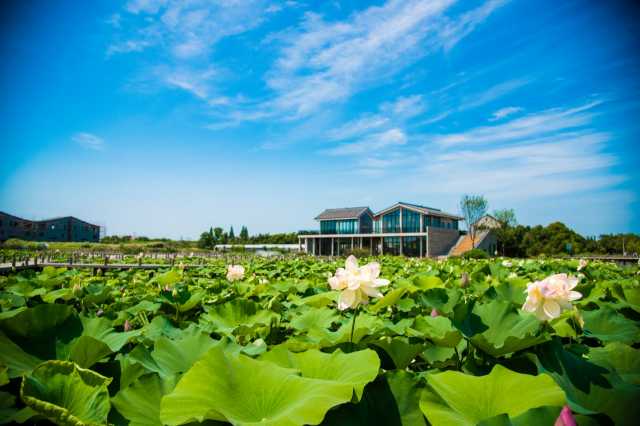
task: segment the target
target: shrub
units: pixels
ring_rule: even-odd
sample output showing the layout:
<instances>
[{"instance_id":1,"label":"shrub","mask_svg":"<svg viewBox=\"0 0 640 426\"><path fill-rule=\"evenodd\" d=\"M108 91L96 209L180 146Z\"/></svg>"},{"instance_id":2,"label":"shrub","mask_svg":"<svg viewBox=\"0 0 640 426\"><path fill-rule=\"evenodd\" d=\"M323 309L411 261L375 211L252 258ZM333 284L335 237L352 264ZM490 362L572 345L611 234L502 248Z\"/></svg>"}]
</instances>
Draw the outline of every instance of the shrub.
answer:
<instances>
[{"instance_id":1,"label":"shrub","mask_svg":"<svg viewBox=\"0 0 640 426\"><path fill-rule=\"evenodd\" d=\"M369 249L359 248L354 248L349 250L345 251L344 255L348 257L349 255L353 255L357 258L361 258L365 257L370 256L370 252Z\"/></svg>"},{"instance_id":2,"label":"shrub","mask_svg":"<svg viewBox=\"0 0 640 426\"><path fill-rule=\"evenodd\" d=\"M486 259L490 257L486 252L480 249L476 248L475 248L465 252L462 256L463 258L468 259Z\"/></svg>"}]
</instances>

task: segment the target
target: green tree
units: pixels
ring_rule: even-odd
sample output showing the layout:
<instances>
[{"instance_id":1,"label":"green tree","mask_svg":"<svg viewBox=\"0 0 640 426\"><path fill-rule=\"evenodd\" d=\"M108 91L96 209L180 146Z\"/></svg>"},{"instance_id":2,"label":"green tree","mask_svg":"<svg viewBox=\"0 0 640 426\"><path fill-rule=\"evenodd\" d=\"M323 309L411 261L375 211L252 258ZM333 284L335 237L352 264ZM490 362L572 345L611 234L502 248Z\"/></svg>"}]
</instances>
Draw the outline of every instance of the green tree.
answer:
<instances>
[{"instance_id":1,"label":"green tree","mask_svg":"<svg viewBox=\"0 0 640 426\"><path fill-rule=\"evenodd\" d=\"M248 230L246 226L242 226L239 236L241 241L244 242L248 241L249 239L249 235Z\"/></svg>"},{"instance_id":2,"label":"green tree","mask_svg":"<svg viewBox=\"0 0 640 426\"><path fill-rule=\"evenodd\" d=\"M214 240L215 244L222 244L223 242L223 238L224 232L222 228L220 227L215 227L213 230Z\"/></svg>"},{"instance_id":3,"label":"green tree","mask_svg":"<svg viewBox=\"0 0 640 426\"><path fill-rule=\"evenodd\" d=\"M472 247L475 247L475 239L478 231L478 227L474 226L476 222L486 215L488 207L488 201L481 195L465 195L461 198L460 205L460 209L465 220L472 243Z\"/></svg>"},{"instance_id":4,"label":"green tree","mask_svg":"<svg viewBox=\"0 0 640 426\"><path fill-rule=\"evenodd\" d=\"M502 209L496 210L493 213L494 218L500 223L500 227L494 230L496 234L498 247L503 256L507 255L506 254L506 243L508 239L512 233L510 233L511 228L517 225L517 222L515 212L513 209Z\"/></svg>"},{"instance_id":5,"label":"green tree","mask_svg":"<svg viewBox=\"0 0 640 426\"><path fill-rule=\"evenodd\" d=\"M229 242L233 242L235 239L235 235L234 231L233 226L231 226L228 234L228 238Z\"/></svg>"}]
</instances>

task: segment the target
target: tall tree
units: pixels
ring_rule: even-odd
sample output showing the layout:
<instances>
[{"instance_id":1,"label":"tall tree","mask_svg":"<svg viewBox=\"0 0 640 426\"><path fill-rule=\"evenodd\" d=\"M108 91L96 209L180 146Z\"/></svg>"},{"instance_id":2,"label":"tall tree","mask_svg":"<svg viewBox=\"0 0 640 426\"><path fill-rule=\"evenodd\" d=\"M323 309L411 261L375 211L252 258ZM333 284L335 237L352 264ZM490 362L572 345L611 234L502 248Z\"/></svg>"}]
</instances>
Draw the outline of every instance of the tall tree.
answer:
<instances>
[{"instance_id":1,"label":"tall tree","mask_svg":"<svg viewBox=\"0 0 640 426\"><path fill-rule=\"evenodd\" d=\"M494 210L493 215L496 220L500 223L500 227L495 230L498 244L500 247L503 257L506 253L507 241L511 235L510 229L518 224L516 218L514 209L501 209L499 210Z\"/></svg>"},{"instance_id":2,"label":"tall tree","mask_svg":"<svg viewBox=\"0 0 640 426\"><path fill-rule=\"evenodd\" d=\"M488 201L481 195L465 195L461 198L460 205L460 209L467 225L470 238L472 242L472 247L475 247L475 241L477 234L478 226L476 226L476 222L486 215L488 207Z\"/></svg>"},{"instance_id":3,"label":"tall tree","mask_svg":"<svg viewBox=\"0 0 640 426\"><path fill-rule=\"evenodd\" d=\"M235 235L234 231L233 226L231 226L229 232L228 237L230 242L233 242L235 239Z\"/></svg>"},{"instance_id":4,"label":"tall tree","mask_svg":"<svg viewBox=\"0 0 640 426\"><path fill-rule=\"evenodd\" d=\"M248 230L246 226L242 226L239 236L242 241L244 242L248 241L249 237L249 235Z\"/></svg>"}]
</instances>

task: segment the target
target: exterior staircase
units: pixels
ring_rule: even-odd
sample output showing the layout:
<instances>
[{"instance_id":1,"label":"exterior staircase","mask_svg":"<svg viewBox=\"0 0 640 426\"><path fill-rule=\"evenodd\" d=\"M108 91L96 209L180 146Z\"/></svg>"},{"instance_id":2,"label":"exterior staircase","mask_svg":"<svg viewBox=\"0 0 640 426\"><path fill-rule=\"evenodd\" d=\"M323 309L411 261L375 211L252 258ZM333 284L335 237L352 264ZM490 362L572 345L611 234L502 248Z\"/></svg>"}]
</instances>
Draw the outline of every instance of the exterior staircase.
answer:
<instances>
[{"instance_id":1,"label":"exterior staircase","mask_svg":"<svg viewBox=\"0 0 640 426\"><path fill-rule=\"evenodd\" d=\"M470 250L474 248L474 245L472 245L472 240L469 234L467 234L460 237L456 243L449 252L449 256L459 256ZM475 247L479 246L487 235L489 235L490 230L483 230L476 233L475 240Z\"/></svg>"}]
</instances>

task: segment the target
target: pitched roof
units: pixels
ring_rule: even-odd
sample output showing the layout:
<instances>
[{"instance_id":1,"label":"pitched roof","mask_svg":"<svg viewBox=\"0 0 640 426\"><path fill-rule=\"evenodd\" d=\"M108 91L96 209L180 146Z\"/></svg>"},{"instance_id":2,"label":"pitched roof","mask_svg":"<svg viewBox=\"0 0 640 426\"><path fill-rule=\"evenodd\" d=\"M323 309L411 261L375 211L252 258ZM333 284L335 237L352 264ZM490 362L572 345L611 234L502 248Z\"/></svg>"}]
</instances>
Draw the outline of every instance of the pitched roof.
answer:
<instances>
[{"instance_id":1,"label":"pitched roof","mask_svg":"<svg viewBox=\"0 0 640 426\"><path fill-rule=\"evenodd\" d=\"M350 207L346 208L340 208L326 209L321 213L315 217L315 220L328 220L351 219L356 219L366 212L370 211L369 207Z\"/></svg>"},{"instance_id":2,"label":"pitched roof","mask_svg":"<svg viewBox=\"0 0 640 426\"><path fill-rule=\"evenodd\" d=\"M443 212L442 210L438 209L415 204L403 202L398 202L391 206L376 213L374 217L377 217L384 213L401 206L424 214L458 220L463 220L464 218L460 216L454 214Z\"/></svg>"}]
</instances>

